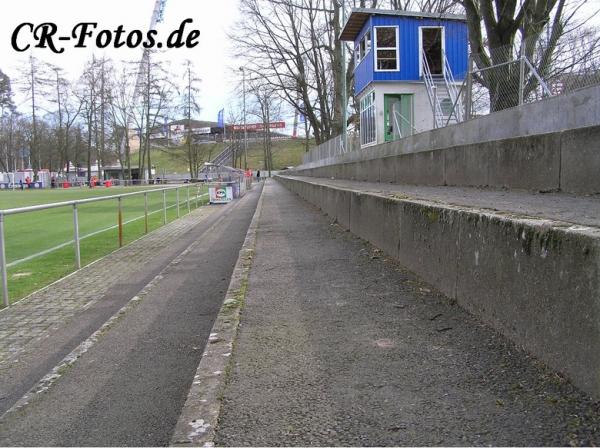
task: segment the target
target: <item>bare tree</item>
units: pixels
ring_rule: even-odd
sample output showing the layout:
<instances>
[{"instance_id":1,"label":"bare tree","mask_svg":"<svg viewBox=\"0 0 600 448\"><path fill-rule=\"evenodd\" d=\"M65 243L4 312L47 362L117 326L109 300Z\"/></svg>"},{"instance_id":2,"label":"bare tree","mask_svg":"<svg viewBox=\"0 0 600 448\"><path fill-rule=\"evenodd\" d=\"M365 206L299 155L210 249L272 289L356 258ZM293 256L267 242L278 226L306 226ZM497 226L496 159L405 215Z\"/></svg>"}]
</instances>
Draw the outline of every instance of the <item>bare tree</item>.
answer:
<instances>
[{"instance_id":1,"label":"bare tree","mask_svg":"<svg viewBox=\"0 0 600 448\"><path fill-rule=\"evenodd\" d=\"M242 20L237 24L236 31L231 37L237 46L236 53L245 60L245 66L251 78L260 79L271 87L294 110L300 111L300 103L304 104L303 110L314 131L315 139L319 143L341 133L343 117L342 107L344 94L342 87L347 65L342 58L342 43L338 38L341 25L342 3L338 0L241 0Z\"/></svg>"},{"instance_id":2,"label":"bare tree","mask_svg":"<svg viewBox=\"0 0 600 448\"><path fill-rule=\"evenodd\" d=\"M98 165L103 167L107 165L109 160L109 151L106 144L106 138L109 133L107 126L107 118L110 112L110 91L112 90L110 73L113 71L112 61L104 57L96 61L98 85L97 106L95 109L96 116L95 139L98 155Z\"/></svg>"},{"instance_id":3,"label":"bare tree","mask_svg":"<svg viewBox=\"0 0 600 448\"><path fill-rule=\"evenodd\" d=\"M11 83L9 76L0 70L0 116L4 116L5 114L15 110L15 107L13 99L13 93Z\"/></svg>"},{"instance_id":4,"label":"bare tree","mask_svg":"<svg viewBox=\"0 0 600 448\"><path fill-rule=\"evenodd\" d=\"M34 171L37 176L37 170L41 169L41 153L39 145L38 130L38 124L40 105L39 97L44 96L47 92L50 81L45 67L39 60L30 55L26 65L20 71L20 78L19 80L20 90L25 96L30 106L32 131L30 137L31 139L29 143L31 156Z\"/></svg>"},{"instance_id":5,"label":"bare tree","mask_svg":"<svg viewBox=\"0 0 600 448\"><path fill-rule=\"evenodd\" d=\"M184 78L184 87L181 98L179 109L184 115L187 122L187 133L186 137L187 159L191 178L198 178L199 165L203 162L200 147L202 145L194 145L193 141L192 118L201 111L198 101L199 89L198 85L201 81L194 72L194 67L191 61L187 60L185 65Z\"/></svg>"},{"instance_id":6,"label":"bare tree","mask_svg":"<svg viewBox=\"0 0 600 448\"><path fill-rule=\"evenodd\" d=\"M32 131L31 120L14 111L7 117L4 137L6 138L8 153L6 159L1 161L6 164L6 171L26 168L25 159L29 157L22 151L31 141L31 133Z\"/></svg>"},{"instance_id":7,"label":"bare tree","mask_svg":"<svg viewBox=\"0 0 600 448\"><path fill-rule=\"evenodd\" d=\"M558 66L555 59L562 39L574 29L583 25L576 19L578 11L586 0L526 0L519 2L512 0L460 0L466 12L469 31L469 42L474 59L479 69L487 69L493 66L498 66L493 70L488 70L477 79L489 90L493 110L500 110L517 105L519 101L519 67L508 63L523 55L533 64L540 77L547 79ZM538 87L538 80L534 77L529 77L525 90L525 95Z\"/></svg>"},{"instance_id":8,"label":"bare tree","mask_svg":"<svg viewBox=\"0 0 600 448\"><path fill-rule=\"evenodd\" d=\"M236 130L236 126L241 126L243 123L243 118L242 107L239 103L239 99L241 95L237 95L237 101L233 104L230 103L228 107L227 106L228 116L226 121L229 125L228 127L226 123L226 134L229 139L229 144L232 149L232 161L233 167L243 168L242 162L243 158L243 132Z\"/></svg>"},{"instance_id":9,"label":"bare tree","mask_svg":"<svg viewBox=\"0 0 600 448\"><path fill-rule=\"evenodd\" d=\"M129 130L133 119L132 114L133 91L135 87L135 81L124 67L119 73L114 75L112 82L113 86L112 94L110 97L110 111L113 127L115 150L120 164L124 179L132 180L131 157L131 151L129 139Z\"/></svg>"},{"instance_id":10,"label":"bare tree","mask_svg":"<svg viewBox=\"0 0 600 448\"><path fill-rule=\"evenodd\" d=\"M271 122L280 118L281 110L281 100L272 86L256 81L249 83L250 103L249 113L256 116L263 126L262 133L264 167L268 172L270 178L273 167L272 143L270 125Z\"/></svg>"},{"instance_id":11,"label":"bare tree","mask_svg":"<svg viewBox=\"0 0 600 448\"><path fill-rule=\"evenodd\" d=\"M389 0L389 5L390 9L397 10L418 11L434 13L452 13L457 12L460 8L456 0ZM383 8L386 2L381 1ZM375 3L376 3L376 0L371 0Z\"/></svg>"},{"instance_id":12,"label":"bare tree","mask_svg":"<svg viewBox=\"0 0 600 448\"><path fill-rule=\"evenodd\" d=\"M60 173L65 165L67 174L70 169L70 144L71 130L80 113L82 104L78 101L74 101L71 85L65 77L62 69L53 65L51 68L54 73L54 90L50 101L55 104L56 108L55 114L57 127L56 132L57 147L59 156L58 165L58 170Z\"/></svg>"},{"instance_id":13,"label":"bare tree","mask_svg":"<svg viewBox=\"0 0 600 448\"><path fill-rule=\"evenodd\" d=\"M86 128L86 135L87 139L86 150L87 178L88 184L91 180L91 172L93 149L96 150L96 158L97 156L97 140L93 137L98 134L96 130L97 124L97 115L99 92L98 61L93 57L86 65L78 83L79 88L76 94L79 100L82 115Z\"/></svg>"},{"instance_id":14,"label":"bare tree","mask_svg":"<svg viewBox=\"0 0 600 448\"><path fill-rule=\"evenodd\" d=\"M144 54L142 62L138 65L135 75L137 79L136 84L137 89L134 95L134 101L140 103L132 109L132 119L140 133L140 149L138 157L140 175L145 171L147 179L152 180L152 169L150 145L151 135L155 127L159 121L169 109L175 90L168 73L161 62L153 59L153 53L149 51Z\"/></svg>"},{"instance_id":15,"label":"bare tree","mask_svg":"<svg viewBox=\"0 0 600 448\"><path fill-rule=\"evenodd\" d=\"M12 140L13 136L14 123L17 116L15 106L13 100L13 95L10 78L0 70L0 148L4 148L0 162L4 171L9 171L13 165L11 163L11 158L14 165L14 157Z\"/></svg>"}]
</instances>

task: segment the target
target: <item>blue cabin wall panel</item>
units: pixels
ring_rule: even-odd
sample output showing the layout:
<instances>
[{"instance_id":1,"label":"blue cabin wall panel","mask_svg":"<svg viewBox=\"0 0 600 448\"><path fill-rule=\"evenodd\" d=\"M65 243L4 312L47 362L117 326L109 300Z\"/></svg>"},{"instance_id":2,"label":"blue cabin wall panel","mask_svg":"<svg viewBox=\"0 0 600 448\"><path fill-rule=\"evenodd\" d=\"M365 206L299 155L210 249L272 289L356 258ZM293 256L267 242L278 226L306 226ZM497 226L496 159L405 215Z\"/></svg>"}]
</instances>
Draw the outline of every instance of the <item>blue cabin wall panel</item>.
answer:
<instances>
[{"instance_id":1,"label":"blue cabin wall panel","mask_svg":"<svg viewBox=\"0 0 600 448\"><path fill-rule=\"evenodd\" d=\"M454 21L447 21L445 25L445 42L446 54L451 69L455 79L460 80L465 79L468 63L468 36L467 27L465 23Z\"/></svg>"},{"instance_id":2,"label":"blue cabin wall panel","mask_svg":"<svg viewBox=\"0 0 600 448\"><path fill-rule=\"evenodd\" d=\"M373 59L369 53L367 58L361 62L354 72L355 82L355 93L359 93L369 84L373 81Z\"/></svg>"},{"instance_id":3,"label":"blue cabin wall panel","mask_svg":"<svg viewBox=\"0 0 600 448\"><path fill-rule=\"evenodd\" d=\"M364 58L355 69L354 73L355 81L355 93L357 94L361 92L367 85L373 81L374 64L373 49L373 36L371 33L371 50L366 54ZM372 17L365 24L354 44L354 48L356 48L358 44L363 38L367 31L371 30L371 23Z\"/></svg>"},{"instance_id":4,"label":"blue cabin wall panel","mask_svg":"<svg viewBox=\"0 0 600 448\"><path fill-rule=\"evenodd\" d=\"M381 72L374 71L374 32L372 32L372 49L355 69L355 93L360 93L371 81L422 81L419 72L419 26L443 26L445 30L445 49L449 64L455 79L459 81L465 78L468 62L468 39L466 23L462 21L422 18L383 16L373 16L366 22L355 43L355 47L367 31L375 26L399 26L399 51L400 67L399 71Z\"/></svg>"}]
</instances>

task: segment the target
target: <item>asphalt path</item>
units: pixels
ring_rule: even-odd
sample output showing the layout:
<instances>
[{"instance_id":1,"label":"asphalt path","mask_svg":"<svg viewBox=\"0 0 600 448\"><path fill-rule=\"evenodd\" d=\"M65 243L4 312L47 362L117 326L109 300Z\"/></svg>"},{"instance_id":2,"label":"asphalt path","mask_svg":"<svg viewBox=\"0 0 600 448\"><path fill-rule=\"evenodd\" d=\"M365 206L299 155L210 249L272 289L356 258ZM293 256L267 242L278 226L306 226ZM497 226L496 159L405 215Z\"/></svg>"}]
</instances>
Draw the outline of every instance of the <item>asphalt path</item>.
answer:
<instances>
[{"instance_id":1,"label":"asphalt path","mask_svg":"<svg viewBox=\"0 0 600 448\"><path fill-rule=\"evenodd\" d=\"M4 370L0 384L0 415L4 414L12 406L45 375L67 355L101 326L186 248L203 235L206 231L221 215L225 210L204 209L194 212L197 223L191 227L189 231L179 238L169 234L155 241L156 246L150 248L146 242L137 241L122 249L131 257L139 260L139 249L131 247L143 245L146 255L143 269L132 269L128 275L119 277L126 279L114 283L87 306L67 322L63 322L48 333L46 337L37 339L23 351L9 369ZM68 293L62 285L51 285L52 295L62 300ZM106 278L88 269L86 275L97 276L97 282L107 282ZM110 263L113 254L96 263ZM92 297L91 293L85 292L86 297ZM72 295L80 291L70 291Z\"/></svg>"},{"instance_id":2,"label":"asphalt path","mask_svg":"<svg viewBox=\"0 0 600 448\"><path fill-rule=\"evenodd\" d=\"M83 446L158 446L168 444L214 321L225 295L233 268L257 203L261 188L255 188L242 199L222 208L174 245L171 251L160 260L149 260L147 270L129 283L112 287L109 304L100 304L91 310L76 334L64 337L69 342L61 341L60 349L49 354L44 362L38 363L29 374L30 380L19 386L19 391L27 390L27 386L43 375L66 353L86 338L192 243L196 242L180 261L170 264L162 273L163 277L150 288L138 305L120 319L47 391L36 396L27 406L5 415L0 422L0 445Z\"/></svg>"},{"instance_id":3,"label":"asphalt path","mask_svg":"<svg viewBox=\"0 0 600 448\"><path fill-rule=\"evenodd\" d=\"M600 441L600 403L591 400L561 376L553 372L388 257L379 250L332 223L329 218L278 183L270 181L266 184L256 238L256 247L228 381L221 400L221 412L214 442L216 446L560 446L598 445Z\"/></svg>"}]
</instances>

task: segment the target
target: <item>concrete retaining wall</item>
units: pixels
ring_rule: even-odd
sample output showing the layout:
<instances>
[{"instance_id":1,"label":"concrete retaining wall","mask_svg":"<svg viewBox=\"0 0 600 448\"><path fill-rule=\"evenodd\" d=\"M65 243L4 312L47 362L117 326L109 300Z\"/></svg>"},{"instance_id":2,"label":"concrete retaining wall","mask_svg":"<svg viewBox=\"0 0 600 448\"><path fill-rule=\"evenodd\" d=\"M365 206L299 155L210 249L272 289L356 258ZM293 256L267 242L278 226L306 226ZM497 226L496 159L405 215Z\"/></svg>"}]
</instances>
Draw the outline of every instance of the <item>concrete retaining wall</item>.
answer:
<instances>
[{"instance_id":1,"label":"concrete retaining wall","mask_svg":"<svg viewBox=\"0 0 600 448\"><path fill-rule=\"evenodd\" d=\"M314 168L327 165L347 163L457 146L466 145L525 136L550 133L600 125L600 86L593 86L533 103L497 112L458 124L421 133L396 141L370 147L331 157L322 152L314 153L310 152L306 155L304 163L300 168Z\"/></svg>"},{"instance_id":2,"label":"concrete retaining wall","mask_svg":"<svg viewBox=\"0 0 600 448\"><path fill-rule=\"evenodd\" d=\"M434 150L303 169L293 169L293 174L308 176L403 184L430 185L470 186L547 191L553 190L584 194L600 193L600 125L566 131L472 144Z\"/></svg>"},{"instance_id":3,"label":"concrete retaining wall","mask_svg":"<svg viewBox=\"0 0 600 448\"><path fill-rule=\"evenodd\" d=\"M569 225L547 220L526 219L470 209L341 189L291 177L276 177L286 187L317 206L355 234L373 243L449 297L454 298L464 307L557 370L565 374L585 392L600 398L600 267L600 229Z\"/></svg>"}]
</instances>

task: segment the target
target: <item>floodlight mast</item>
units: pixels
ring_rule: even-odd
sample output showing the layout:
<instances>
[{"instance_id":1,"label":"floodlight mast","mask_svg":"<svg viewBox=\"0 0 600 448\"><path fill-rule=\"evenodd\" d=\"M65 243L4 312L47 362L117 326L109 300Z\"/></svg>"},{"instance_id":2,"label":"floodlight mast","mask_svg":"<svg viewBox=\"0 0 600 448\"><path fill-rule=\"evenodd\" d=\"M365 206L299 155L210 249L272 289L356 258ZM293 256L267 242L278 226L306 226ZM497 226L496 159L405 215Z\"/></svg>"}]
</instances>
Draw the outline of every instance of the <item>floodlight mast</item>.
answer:
<instances>
[{"instance_id":1,"label":"floodlight mast","mask_svg":"<svg viewBox=\"0 0 600 448\"><path fill-rule=\"evenodd\" d=\"M245 74L245 67L239 67L239 69L242 73L243 77L243 108L244 130L244 167L247 171L248 168L247 157L247 133L246 110L246 94L245 79L246 81Z\"/></svg>"},{"instance_id":2,"label":"floodlight mast","mask_svg":"<svg viewBox=\"0 0 600 448\"><path fill-rule=\"evenodd\" d=\"M166 2L166 0L155 0L155 3L150 23L149 30L155 30L157 24L162 22L164 18L164 13ZM134 91L134 98L138 96L139 90L142 84L143 74L143 68L149 56L149 49L145 48L143 51L142 59L140 61L137 79Z\"/></svg>"},{"instance_id":3,"label":"floodlight mast","mask_svg":"<svg viewBox=\"0 0 600 448\"><path fill-rule=\"evenodd\" d=\"M136 81L132 95L132 100L130 103L131 115L133 115L134 100L140 96L140 89L143 84L144 68L147 64L149 56L149 49L145 48L143 51L142 57L139 64ZM155 2L150 23L149 30L155 30L157 24L163 22L164 18L164 13L166 2L168 0L155 0ZM123 140L121 146L121 151L123 151L125 144L125 139L129 138L128 134L129 126L126 127ZM140 131L140 148L141 146L141 129Z\"/></svg>"}]
</instances>

